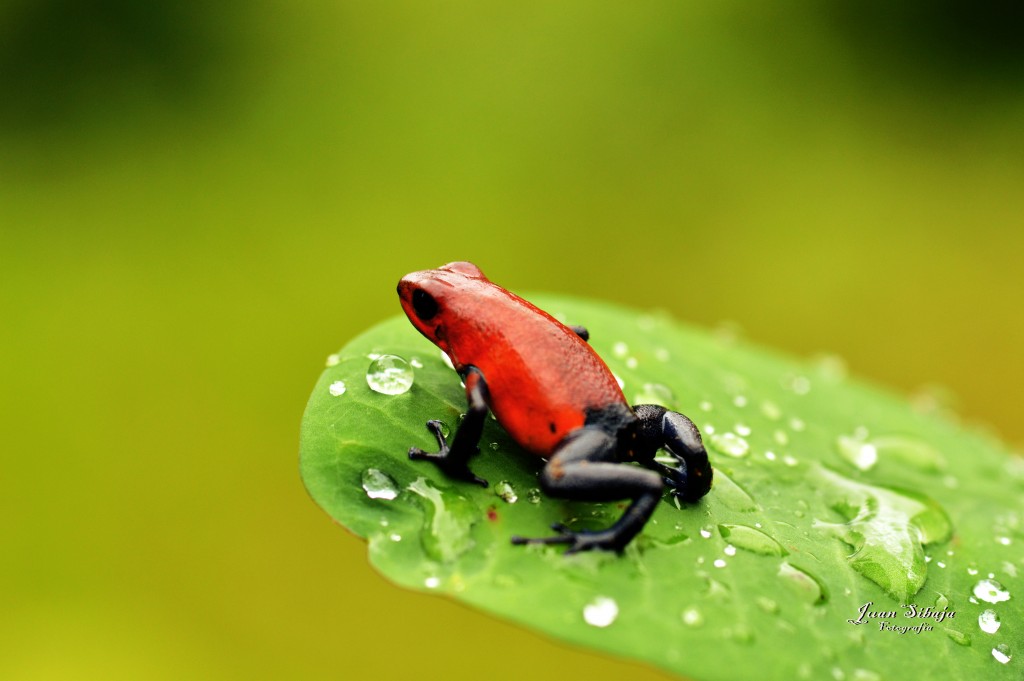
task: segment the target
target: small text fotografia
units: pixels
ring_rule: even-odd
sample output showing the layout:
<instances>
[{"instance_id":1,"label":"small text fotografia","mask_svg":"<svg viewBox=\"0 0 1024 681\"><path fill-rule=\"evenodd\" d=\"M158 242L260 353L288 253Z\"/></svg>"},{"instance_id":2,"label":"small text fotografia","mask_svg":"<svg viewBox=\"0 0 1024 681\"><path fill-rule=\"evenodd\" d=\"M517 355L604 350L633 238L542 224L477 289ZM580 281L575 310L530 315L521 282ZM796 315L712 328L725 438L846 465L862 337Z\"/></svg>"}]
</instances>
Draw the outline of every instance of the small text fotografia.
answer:
<instances>
[{"instance_id":1,"label":"small text fotografia","mask_svg":"<svg viewBox=\"0 0 1024 681\"><path fill-rule=\"evenodd\" d=\"M921 609L913 604L902 605L903 612L892 610L870 610L874 603L869 601L859 608L858 615L855 619L847 619L848 623L857 625L877 623L880 631L890 631L902 634L910 632L918 634L927 631L931 631L935 628L929 624L928 619L940 624L944 619L955 618L956 612L947 607L937 610L929 606Z\"/></svg>"}]
</instances>

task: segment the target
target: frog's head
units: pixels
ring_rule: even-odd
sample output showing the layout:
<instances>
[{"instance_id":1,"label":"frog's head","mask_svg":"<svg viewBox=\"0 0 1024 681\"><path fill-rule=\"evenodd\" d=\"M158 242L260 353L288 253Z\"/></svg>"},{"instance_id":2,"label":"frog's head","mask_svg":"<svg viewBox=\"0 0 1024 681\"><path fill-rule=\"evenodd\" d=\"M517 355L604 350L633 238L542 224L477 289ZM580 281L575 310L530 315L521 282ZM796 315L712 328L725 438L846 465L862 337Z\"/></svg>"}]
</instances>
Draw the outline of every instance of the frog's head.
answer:
<instances>
[{"instance_id":1,"label":"frog's head","mask_svg":"<svg viewBox=\"0 0 1024 681\"><path fill-rule=\"evenodd\" d=\"M489 282L480 269L470 262L453 262L436 269L410 273L400 280L397 289L403 309L414 327L445 352L451 355L446 332L447 325L458 317L461 308L460 301L464 301L474 288Z\"/></svg>"}]
</instances>

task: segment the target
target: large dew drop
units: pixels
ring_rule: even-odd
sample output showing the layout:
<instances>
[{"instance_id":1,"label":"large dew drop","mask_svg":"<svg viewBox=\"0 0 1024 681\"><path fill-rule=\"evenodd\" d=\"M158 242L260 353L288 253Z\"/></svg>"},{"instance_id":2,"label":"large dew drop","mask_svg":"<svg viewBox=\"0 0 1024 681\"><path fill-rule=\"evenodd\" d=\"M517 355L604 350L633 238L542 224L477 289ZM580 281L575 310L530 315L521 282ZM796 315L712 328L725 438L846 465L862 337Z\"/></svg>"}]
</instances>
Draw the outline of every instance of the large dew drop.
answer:
<instances>
[{"instance_id":1,"label":"large dew drop","mask_svg":"<svg viewBox=\"0 0 1024 681\"><path fill-rule=\"evenodd\" d=\"M783 556L788 553L774 538L759 530L745 525L735 524L719 524L719 533L732 546L761 555Z\"/></svg>"},{"instance_id":2,"label":"large dew drop","mask_svg":"<svg viewBox=\"0 0 1024 681\"><path fill-rule=\"evenodd\" d=\"M786 562L782 562L778 571L778 575L791 591L804 601L811 604L823 604L828 597L821 581L809 573Z\"/></svg>"},{"instance_id":3,"label":"large dew drop","mask_svg":"<svg viewBox=\"0 0 1024 681\"><path fill-rule=\"evenodd\" d=\"M503 480L494 485L494 493L503 500L508 503L513 504L518 500L518 495L512 485L507 481Z\"/></svg>"},{"instance_id":4,"label":"large dew drop","mask_svg":"<svg viewBox=\"0 0 1024 681\"><path fill-rule=\"evenodd\" d=\"M424 526L421 538L424 549L428 556L439 561L450 562L470 549L473 545L471 534L472 526L481 515L475 506L465 498L451 493L445 493L431 486L426 479L420 477L406 488L425 500L425 515Z\"/></svg>"},{"instance_id":5,"label":"large dew drop","mask_svg":"<svg viewBox=\"0 0 1024 681\"><path fill-rule=\"evenodd\" d=\"M711 445L719 452L726 455L738 458L746 456L749 452L749 443L736 433L727 432L719 434L712 434L710 438Z\"/></svg>"},{"instance_id":6,"label":"large dew drop","mask_svg":"<svg viewBox=\"0 0 1024 681\"><path fill-rule=\"evenodd\" d=\"M1001 625L1001 621L993 609L988 609L979 615L978 620L979 626L984 633L992 634L996 633L999 629Z\"/></svg>"},{"instance_id":7,"label":"large dew drop","mask_svg":"<svg viewBox=\"0 0 1024 681\"><path fill-rule=\"evenodd\" d=\"M837 438L837 446L840 453L846 460L860 470L864 471L868 470L874 466L878 459L878 454L877 449L874 444L865 441L855 436L844 436Z\"/></svg>"},{"instance_id":8,"label":"large dew drop","mask_svg":"<svg viewBox=\"0 0 1024 681\"><path fill-rule=\"evenodd\" d=\"M828 504L847 520L843 524L818 523L817 527L827 530L852 548L848 561L855 570L880 586L904 604L923 587L927 574L927 563L922 545L947 540L952 530L948 517L940 506L930 499L907 490L888 489L856 482L817 465L812 469L813 483L824 495Z\"/></svg>"},{"instance_id":9,"label":"large dew drop","mask_svg":"<svg viewBox=\"0 0 1024 681\"><path fill-rule=\"evenodd\" d=\"M721 470L715 468L712 494L716 499L732 510L744 512L756 511L758 507L755 501L748 493Z\"/></svg>"},{"instance_id":10,"label":"large dew drop","mask_svg":"<svg viewBox=\"0 0 1024 681\"><path fill-rule=\"evenodd\" d=\"M973 593L976 598L989 603L996 603L1009 600L1011 596L1009 592L997 581L993 579L985 579L978 582L973 589Z\"/></svg>"},{"instance_id":11,"label":"large dew drop","mask_svg":"<svg viewBox=\"0 0 1024 681\"><path fill-rule=\"evenodd\" d=\"M868 470L880 461L890 461L909 465L927 472L939 472L945 468L945 460L937 450L925 442L902 435L893 435L869 437L865 429L861 428L852 435L840 436L837 440L837 447L842 457L860 470Z\"/></svg>"},{"instance_id":12,"label":"large dew drop","mask_svg":"<svg viewBox=\"0 0 1024 681\"><path fill-rule=\"evenodd\" d=\"M374 468L368 468L362 474L361 481L361 485L368 497L372 499L376 499L391 500L396 498L398 494L398 489L397 484L391 477L379 470Z\"/></svg>"},{"instance_id":13,"label":"large dew drop","mask_svg":"<svg viewBox=\"0 0 1024 681\"><path fill-rule=\"evenodd\" d=\"M414 383L414 371L406 360L396 355L385 354L378 357L372 361L367 371L366 378L367 383L372 390L379 393L389 395L398 395L407 392Z\"/></svg>"}]
</instances>

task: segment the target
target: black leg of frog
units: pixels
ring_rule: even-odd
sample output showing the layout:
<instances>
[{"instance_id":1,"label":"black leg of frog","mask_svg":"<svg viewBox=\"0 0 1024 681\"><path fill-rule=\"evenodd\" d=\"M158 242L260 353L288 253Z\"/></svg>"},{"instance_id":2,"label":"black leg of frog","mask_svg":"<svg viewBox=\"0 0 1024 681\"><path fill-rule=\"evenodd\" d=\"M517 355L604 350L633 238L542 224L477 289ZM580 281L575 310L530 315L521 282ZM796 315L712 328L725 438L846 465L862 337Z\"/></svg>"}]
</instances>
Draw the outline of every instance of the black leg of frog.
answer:
<instances>
[{"instance_id":1,"label":"black leg of frog","mask_svg":"<svg viewBox=\"0 0 1024 681\"><path fill-rule=\"evenodd\" d=\"M448 476L457 479L469 481L486 487L488 482L472 473L468 465L469 459L480 451L478 446L488 410L487 403L487 386L482 374L471 366L463 378L466 387L467 403L467 411L455 434L450 447L441 429L443 424L437 420L427 421L427 428L435 435L439 448L438 453L428 453L416 447L410 447L408 454L410 459L432 461Z\"/></svg>"},{"instance_id":2,"label":"black leg of frog","mask_svg":"<svg viewBox=\"0 0 1024 681\"><path fill-rule=\"evenodd\" d=\"M698 429L688 417L657 405L637 405L632 408L639 420L637 461L660 473L673 492L681 501L695 502L705 495L711 488L713 473ZM657 449L664 447L679 461L678 468L667 466L654 460Z\"/></svg>"},{"instance_id":3,"label":"black leg of frog","mask_svg":"<svg viewBox=\"0 0 1024 681\"><path fill-rule=\"evenodd\" d=\"M616 523L606 530L596 531L573 531L562 525L552 527L561 534L552 537L538 538L511 537L514 544L569 544L568 553L597 549L621 551L644 526L660 500L663 486L660 476L653 471L621 463L617 439L603 429L595 427L583 427L567 436L545 467L540 478L541 487L546 494L572 500L598 502L615 501L627 498L633 501Z\"/></svg>"},{"instance_id":4,"label":"black leg of frog","mask_svg":"<svg viewBox=\"0 0 1024 681\"><path fill-rule=\"evenodd\" d=\"M569 327L578 337L585 341L589 341L589 332L586 327L578 325L573 325Z\"/></svg>"}]
</instances>

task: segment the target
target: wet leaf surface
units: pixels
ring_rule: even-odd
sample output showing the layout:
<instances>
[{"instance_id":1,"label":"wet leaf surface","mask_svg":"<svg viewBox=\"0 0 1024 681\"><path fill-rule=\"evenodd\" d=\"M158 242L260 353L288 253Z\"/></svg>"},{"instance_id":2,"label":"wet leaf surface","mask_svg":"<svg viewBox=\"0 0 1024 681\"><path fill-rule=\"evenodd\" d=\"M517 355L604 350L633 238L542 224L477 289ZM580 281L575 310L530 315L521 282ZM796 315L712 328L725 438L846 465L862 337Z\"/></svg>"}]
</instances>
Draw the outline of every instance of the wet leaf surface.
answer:
<instances>
[{"instance_id":1,"label":"wet leaf surface","mask_svg":"<svg viewBox=\"0 0 1024 681\"><path fill-rule=\"evenodd\" d=\"M667 496L644 531L622 556L600 552L564 557L562 547L512 546L511 535L547 536L552 522L593 530L611 525L625 504L572 503L543 496L536 487L543 461L520 450L491 418L485 425L480 454L470 465L489 485L488 489L447 479L433 466L406 458L409 446L437 449L425 421L438 418L454 433L465 406L464 390L438 350L400 317L381 323L330 357L311 397L301 426L301 475L312 497L336 521L368 541L370 562L400 586L448 596L563 640L644 661L695 679L879 679L901 677L1019 679L1024 661L1024 464L983 432L963 427L949 413L916 411L904 400L846 377L837 360L798 361L647 313L577 300L537 295L532 300L568 323L588 326L592 345L622 381L627 398L664 404L689 415L701 428L716 470L715 486L698 505L678 507ZM415 378L408 391L389 395L370 389L366 371L379 374L382 354L407 360ZM862 624L850 624L869 602Z\"/></svg>"}]
</instances>

